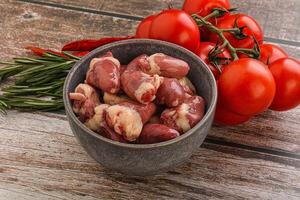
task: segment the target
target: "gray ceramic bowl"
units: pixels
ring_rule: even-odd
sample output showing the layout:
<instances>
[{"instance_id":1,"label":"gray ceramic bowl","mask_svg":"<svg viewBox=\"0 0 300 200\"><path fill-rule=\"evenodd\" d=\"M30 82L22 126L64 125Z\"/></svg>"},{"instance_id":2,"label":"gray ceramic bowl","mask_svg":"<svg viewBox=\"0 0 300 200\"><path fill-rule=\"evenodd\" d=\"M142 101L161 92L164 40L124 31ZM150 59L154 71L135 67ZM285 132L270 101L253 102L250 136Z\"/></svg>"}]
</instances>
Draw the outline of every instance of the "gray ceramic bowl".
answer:
<instances>
[{"instance_id":1,"label":"gray ceramic bowl","mask_svg":"<svg viewBox=\"0 0 300 200\"><path fill-rule=\"evenodd\" d=\"M216 105L217 95L216 83L211 72L201 59L189 51L179 46L169 43L156 40L140 39L123 41L118 42L101 47L95 50L75 64L67 77L64 88L64 103L69 123L74 134L78 140L90 156L107 168L113 170L130 175L136 175L141 176L155 174L159 172L170 170L179 164L187 160L198 148L202 144L210 129L213 119ZM205 98L206 102L206 113L203 119L192 129L179 137L169 141L155 144L142 145L134 144L123 144L108 139L90 130L78 120L72 110L72 102L68 99L68 94L73 91L78 84L83 82L91 59L98 57L106 53L108 51L112 51L113 55L122 63L126 64L141 54L146 54L150 55L158 52L182 59L189 63L191 69L188 76L195 86L198 94Z\"/></svg>"}]
</instances>

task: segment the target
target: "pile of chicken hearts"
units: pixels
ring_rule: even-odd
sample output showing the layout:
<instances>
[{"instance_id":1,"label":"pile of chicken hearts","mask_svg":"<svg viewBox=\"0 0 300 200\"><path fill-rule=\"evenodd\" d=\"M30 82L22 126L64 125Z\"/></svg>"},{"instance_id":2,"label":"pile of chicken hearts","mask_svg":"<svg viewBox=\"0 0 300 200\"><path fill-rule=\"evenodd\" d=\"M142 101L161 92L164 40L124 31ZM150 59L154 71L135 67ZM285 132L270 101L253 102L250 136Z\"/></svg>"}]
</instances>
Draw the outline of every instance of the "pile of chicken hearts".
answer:
<instances>
[{"instance_id":1,"label":"pile of chicken hearts","mask_svg":"<svg viewBox=\"0 0 300 200\"><path fill-rule=\"evenodd\" d=\"M161 53L157 53L150 56L146 55L142 55L136 58L127 65L121 65L111 52L109 52L99 58L94 58L90 63L85 82L78 85L73 93L68 94L73 102L73 111L78 116L79 120L92 130L109 139L123 143L150 144L171 140L186 132L192 128L203 118L205 111L205 102L203 98L197 95L194 86L186 76L190 69L188 64L184 61Z\"/></svg>"}]
</instances>

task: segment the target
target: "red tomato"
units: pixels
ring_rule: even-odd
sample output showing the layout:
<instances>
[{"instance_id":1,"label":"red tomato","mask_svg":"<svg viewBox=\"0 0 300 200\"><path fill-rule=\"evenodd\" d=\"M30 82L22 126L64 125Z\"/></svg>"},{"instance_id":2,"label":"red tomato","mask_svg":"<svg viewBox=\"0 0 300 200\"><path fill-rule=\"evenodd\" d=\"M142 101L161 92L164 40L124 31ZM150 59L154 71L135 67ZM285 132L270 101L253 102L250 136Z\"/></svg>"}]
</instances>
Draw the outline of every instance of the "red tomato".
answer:
<instances>
[{"instance_id":1,"label":"red tomato","mask_svg":"<svg viewBox=\"0 0 300 200\"><path fill-rule=\"evenodd\" d=\"M261 28L259 24L251 17L247 15L243 14L235 14L233 15L229 15L225 16L219 20L217 21L216 26L220 29L229 29L234 28L235 24L236 23L239 28L241 27L245 27L243 30L243 34L250 37L243 39L237 39L233 34L228 32L224 32L224 35L235 48L253 48L255 43L251 37L249 36L252 36L257 40L259 44L262 44L264 38L262 29ZM216 34L211 34L210 37L210 41L214 42L215 43L221 43L220 39L219 38Z\"/></svg>"},{"instance_id":2,"label":"red tomato","mask_svg":"<svg viewBox=\"0 0 300 200\"><path fill-rule=\"evenodd\" d=\"M278 111L285 111L297 107L300 103L300 62L294 59L290 58L284 58L276 61L268 67L269 68L275 80L276 84L276 92L275 97L270 107L270 109Z\"/></svg>"},{"instance_id":3,"label":"red tomato","mask_svg":"<svg viewBox=\"0 0 300 200\"><path fill-rule=\"evenodd\" d=\"M232 126L233 125L237 125L242 124L250 120L251 118L251 116L247 116L236 114L226 109L225 106L222 105L218 99L217 109L216 107L216 112L214 120L217 124L224 125L228 125Z\"/></svg>"},{"instance_id":4,"label":"red tomato","mask_svg":"<svg viewBox=\"0 0 300 200\"><path fill-rule=\"evenodd\" d=\"M219 95L218 98L217 104L215 117L214 119L215 123L222 125L227 125L231 126L234 125L238 125L250 120L251 118L251 116L240 115L232 112L227 109ZM217 82L218 88L219 91L219 81Z\"/></svg>"},{"instance_id":5,"label":"red tomato","mask_svg":"<svg viewBox=\"0 0 300 200\"><path fill-rule=\"evenodd\" d=\"M185 0L183 7L183 10L188 13L191 14L197 14L203 17L204 17L211 13L213 8L222 8L229 9L230 7L230 5L229 0Z\"/></svg>"},{"instance_id":6,"label":"red tomato","mask_svg":"<svg viewBox=\"0 0 300 200\"><path fill-rule=\"evenodd\" d=\"M287 58L288 56L286 52L283 49L276 45L270 44L261 44L260 46L261 54L259 60L263 62L263 63L268 65L271 64L276 61L282 58Z\"/></svg>"},{"instance_id":7,"label":"red tomato","mask_svg":"<svg viewBox=\"0 0 300 200\"><path fill-rule=\"evenodd\" d=\"M136 38L149 38L150 27L151 27L152 22L156 16L155 15L151 15L145 18L145 19L141 21L137 28L136 33Z\"/></svg>"},{"instance_id":8,"label":"red tomato","mask_svg":"<svg viewBox=\"0 0 300 200\"><path fill-rule=\"evenodd\" d=\"M210 60L209 58L209 54L211 50L215 48L216 44L215 43L207 42L202 42L200 45L199 49L195 52L209 67L214 75L216 80L218 80L220 76L220 74L216 68ZM223 52L223 53L217 55L217 57L224 58L231 58L231 56L228 50L226 48Z\"/></svg>"},{"instance_id":9,"label":"red tomato","mask_svg":"<svg viewBox=\"0 0 300 200\"><path fill-rule=\"evenodd\" d=\"M192 51L196 51L200 44L200 34L199 29L196 23L192 18L192 17L183 11L175 9L169 9L171 10L166 10L157 15L153 21L150 30L150 38L162 40L174 43L184 47Z\"/></svg>"},{"instance_id":10,"label":"red tomato","mask_svg":"<svg viewBox=\"0 0 300 200\"><path fill-rule=\"evenodd\" d=\"M219 94L227 109L237 114L250 116L258 114L268 109L274 99L276 86L272 74L265 64L257 60L249 58L245 58L238 60L231 63L225 67L220 77L219 82Z\"/></svg>"},{"instance_id":11,"label":"red tomato","mask_svg":"<svg viewBox=\"0 0 300 200\"><path fill-rule=\"evenodd\" d=\"M183 7L183 10L191 15L192 14L197 14L203 17L204 17L211 13L213 8L222 8L229 9L230 7L230 5L229 0L185 0ZM201 41L209 41L209 39L210 31L205 27L201 27L200 30L201 37ZM215 24L216 19L212 19L208 21L212 22L211 23Z\"/></svg>"}]
</instances>

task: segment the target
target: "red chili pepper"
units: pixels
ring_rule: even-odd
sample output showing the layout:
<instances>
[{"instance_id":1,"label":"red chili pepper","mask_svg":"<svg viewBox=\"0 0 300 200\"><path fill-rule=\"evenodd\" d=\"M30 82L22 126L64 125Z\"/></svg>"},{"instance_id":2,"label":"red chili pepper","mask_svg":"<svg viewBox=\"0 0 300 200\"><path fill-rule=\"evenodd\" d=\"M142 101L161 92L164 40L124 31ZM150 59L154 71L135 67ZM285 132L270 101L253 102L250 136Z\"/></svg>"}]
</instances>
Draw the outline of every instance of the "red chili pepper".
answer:
<instances>
[{"instance_id":1,"label":"red chili pepper","mask_svg":"<svg viewBox=\"0 0 300 200\"><path fill-rule=\"evenodd\" d=\"M120 37L108 38L104 38L97 40L81 40L75 41L65 45L62 49L62 51L91 51L101 46L114 42L123 40L132 39L135 37L133 36L127 36L125 37Z\"/></svg>"},{"instance_id":2,"label":"red chili pepper","mask_svg":"<svg viewBox=\"0 0 300 200\"><path fill-rule=\"evenodd\" d=\"M81 52L74 52L73 55L78 57L82 57L88 54L89 53L91 52L89 51L83 51Z\"/></svg>"},{"instance_id":3,"label":"red chili pepper","mask_svg":"<svg viewBox=\"0 0 300 200\"><path fill-rule=\"evenodd\" d=\"M46 53L51 53L61 57L69 58L65 54L55 51L47 49L38 48L38 47L29 46L25 48L29 50L30 50L35 54L39 56L45 56Z\"/></svg>"}]
</instances>

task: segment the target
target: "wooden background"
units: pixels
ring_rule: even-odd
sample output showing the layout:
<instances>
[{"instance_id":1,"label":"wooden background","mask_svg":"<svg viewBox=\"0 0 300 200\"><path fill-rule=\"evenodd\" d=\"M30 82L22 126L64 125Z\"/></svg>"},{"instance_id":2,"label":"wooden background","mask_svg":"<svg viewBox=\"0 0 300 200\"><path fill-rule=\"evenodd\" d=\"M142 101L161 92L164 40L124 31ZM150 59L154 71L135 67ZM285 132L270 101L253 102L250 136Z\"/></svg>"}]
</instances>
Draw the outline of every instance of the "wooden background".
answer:
<instances>
[{"instance_id":1,"label":"wooden background","mask_svg":"<svg viewBox=\"0 0 300 200\"><path fill-rule=\"evenodd\" d=\"M147 178L128 177L109 171L91 159L77 142L73 136L64 115L48 113L22 113L14 111L10 111L7 116L1 118L0 129L0 200L21 199L135 199L300 199L300 108L284 113L277 113L269 111L245 124L237 127L226 127L214 126L205 142L196 154L185 164L167 173ZM0 0L0 32L1 50L0 59L8 61L13 57L26 55L23 47L29 45L38 45L42 47L58 49L65 43L75 39L90 38L99 38L103 36L120 36L134 34L136 25L143 17L156 12L167 7L169 1L163 0L88 0L22 0L18 1L8 0ZM234 6L258 19L265 31L266 41L282 45L290 55L298 59L300 58L300 0L295 0L230 0ZM183 0L173 0L173 7L180 7Z\"/></svg>"}]
</instances>

